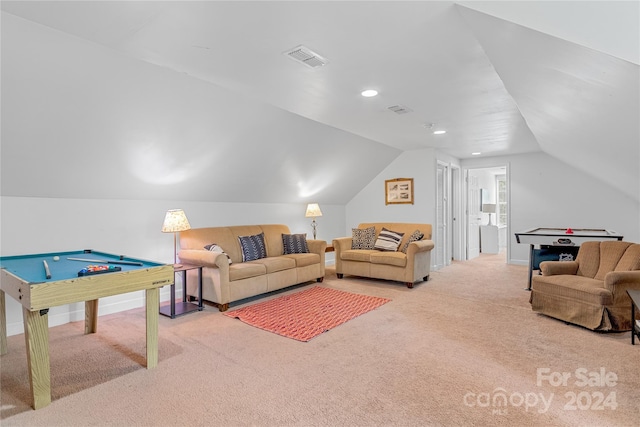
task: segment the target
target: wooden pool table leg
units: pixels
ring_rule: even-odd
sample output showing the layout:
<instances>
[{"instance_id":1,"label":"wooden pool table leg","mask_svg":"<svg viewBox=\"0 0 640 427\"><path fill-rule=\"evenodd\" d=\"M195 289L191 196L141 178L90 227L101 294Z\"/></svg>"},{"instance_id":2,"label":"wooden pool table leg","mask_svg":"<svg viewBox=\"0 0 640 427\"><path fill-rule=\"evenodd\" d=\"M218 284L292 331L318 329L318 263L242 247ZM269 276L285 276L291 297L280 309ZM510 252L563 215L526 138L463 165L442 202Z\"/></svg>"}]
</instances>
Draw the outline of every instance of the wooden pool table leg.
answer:
<instances>
[{"instance_id":1,"label":"wooden pool table leg","mask_svg":"<svg viewBox=\"0 0 640 427\"><path fill-rule=\"evenodd\" d=\"M85 334L96 333L97 331L98 309L98 299L89 301L85 301Z\"/></svg>"},{"instance_id":2,"label":"wooden pool table leg","mask_svg":"<svg viewBox=\"0 0 640 427\"><path fill-rule=\"evenodd\" d=\"M30 311L23 307L23 317L25 333L25 338L30 388L33 399L33 408L38 409L51 404L50 371L48 325L48 310L42 310Z\"/></svg>"},{"instance_id":3,"label":"wooden pool table leg","mask_svg":"<svg viewBox=\"0 0 640 427\"><path fill-rule=\"evenodd\" d=\"M158 309L160 301L159 297L160 293L159 288L146 289L146 351L147 369L151 369L156 367L158 362L158 325L159 311Z\"/></svg>"},{"instance_id":4,"label":"wooden pool table leg","mask_svg":"<svg viewBox=\"0 0 640 427\"><path fill-rule=\"evenodd\" d=\"M6 322L5 299L5 292L0 289L0 355L5 355L8 351L7 345Z\"/></svg>"}]
</instances>

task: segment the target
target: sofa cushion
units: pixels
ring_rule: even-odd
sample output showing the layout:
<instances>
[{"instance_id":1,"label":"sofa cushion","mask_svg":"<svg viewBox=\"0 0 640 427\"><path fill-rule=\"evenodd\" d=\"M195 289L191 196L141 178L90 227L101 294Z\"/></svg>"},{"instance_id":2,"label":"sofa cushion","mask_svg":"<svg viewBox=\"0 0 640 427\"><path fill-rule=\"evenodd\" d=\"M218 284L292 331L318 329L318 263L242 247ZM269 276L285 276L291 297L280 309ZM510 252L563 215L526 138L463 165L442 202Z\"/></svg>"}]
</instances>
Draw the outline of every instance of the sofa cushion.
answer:
<instances>
[{"instance_id":1,"label":"sofa cushion","mask_svg":"<svg viewBox=\"0 0 640 427\"><path fill-rule=\"evenodd\" d=\"M252 261L251 263L261 264L265 266L267 274L272 273L284 270L290 269L294 269L296 266L295 260L288 257L282 256L276 257L267 257Z\"/></svg>"},{"instance_id":2,"label":"sofa cushion","mask_svg":"<svg viewBox=\"0 0 640 427\"><path fill-rule=\"evenodd\" d=\"M640 270L640 244L631 244L626 250L624 254L616 266L614 271L629 271Z\"/></svg>"},{"instance_id":3,"label":"sofa cushion","mask_svg":"<svg viewBox=\"0 0 640 427\"><path fill-rule=\"evenodd\" d=\"M285 254L307 253L309 252L306 239L306 234L282 234L283 248Z\"/></svg>"},{"instance_id":4,"label":"sofa cushion","mask_svg":"<svg viewBox=\"0 0 640 427\"><path fill-rule=\"evenodd\" d=\"M374 245L374 249L385 251L397 251L399 245L405 233L396 232L383 227Z\"/></svg>"},{"instance_id":5,"label":"sofa cushion","mask_svg":"<svg viewBox=\"0 0 640 427\"><path fill-rule=\"evenodd\" d=\"M605 288L602 281L574 275L555 275L553 276L533 276L532 287L536 292L548 295L552 295L564 298L568 301L576 300L596 305L608 305L613 303L613 295L611 291Z\"/></svg>"},{"instance_id":6,"label":"sofa cushion","mask_svg":"<svg viewBox=\"0 0 640 427\"><path fill-rule=\"evenodd\" d=\"M238 236L242 251L242 256L243 262L246 262L263 258L266 258L267 254L266 251L266 247L264 239L264 233L248 236Z\"/></svg>"},{"instance_id":7,"label":"sofa cushion","mask_svg":"<svg viewBox=\"0 0 640 427\"><path fill-rule=\"evenodd\" d=\"M421 240L424 236L424 234L419 230L415 230L409 237L407 241L404 245L401 251L406 254L409 244L412 242Z\"/></svg>"},{"instance_id":8,"label":"sofa cushion","mask_svg":"<svg viewBox=\"0 0 640 427\"><path fill-rule=\"evenodd\" d=\"M407 255L401 252L395 251L396 252L382 251L383 252L370 253L370 262L373 264L382 264L395 266L400 267L405 267L407 260Z\"/></svg>"},{"instance_id":9,"label":"sofa cushion","mask_svg":"<svg viewBox=\"0 0 640 427\"><path fill-rule=\"evenodd\" d=\"M371 254L380 252L376 250L364 250L353 249L349 250L341 251L340 256L342 260L353 261L370 262L370 258Z\"/></svg>"},{"instance_id":10,"label":"sofa cushion","mask_svg":"<svg viewBox=\"0 0 640 427\"><path fill-rule=\"evenodd\" d=\"M376 239L375 232L375 226L361 229L359 228L352 228L352 244L351 249L361 249L370 250L374 249Z\"/></svg>"},{"instance_id":11,"label":"sofa cushion","mask_svg":"<svg viewBox=\"0 0 640 427\"><path fill-rule=\"evenodd\" d=\"M295 262L296 267L304 267L312 265L319 264L320 262L320 255L315 253L304 253L300 254L291 254L283 255L283 257L287 257L293 259Z\"/></svg>"},{"instance_id":12,"label":"sofa cushion","mask_svg":"<svg viewBox=\"0 0 640 427\"><path fill-rule=\"evenodd\" d=\"M628 248L631 244L630 242L614 241L602 241L600 244L600 261L598 270L593 279L604 280L606 274L614 270Z\"/></svg>"},{"instance_id":13,"label":"sofa cushion","mask_svg":"<svg viewBox=\"0 0 640 427\"><path fill-rule=\"evenodd\" d=\"M248 262L238 263L229 266L229 282L264 275L266 274L266 266L263 264Z\"/></svg>"},{"instance_id":14,"label":"sofa cushion","mask_svg":"<svg viewBox=\"0 0 640 427\"><path fill-rule=\"evenodd\" d=\"M265 225L260 225L261 230L264 234L264 238L267 251L267 257L278 256L283 255L284 251L282 238L282 234L291 234L291 232L286 225L272 224ZM250 233L254 235L258 233Z\"/></svg>"},{"instance_id":15,"label":"sofa cushion","mask_svg":"<svg viewBox=\"0 0 640 427\"><path fill-rule=\"evenodd\" d=\"M588 241L581 244L576 260L578 267L577 275L585 277L594 278L598 270L600 263L600 241Z\"/></svg>"}]
</instances>

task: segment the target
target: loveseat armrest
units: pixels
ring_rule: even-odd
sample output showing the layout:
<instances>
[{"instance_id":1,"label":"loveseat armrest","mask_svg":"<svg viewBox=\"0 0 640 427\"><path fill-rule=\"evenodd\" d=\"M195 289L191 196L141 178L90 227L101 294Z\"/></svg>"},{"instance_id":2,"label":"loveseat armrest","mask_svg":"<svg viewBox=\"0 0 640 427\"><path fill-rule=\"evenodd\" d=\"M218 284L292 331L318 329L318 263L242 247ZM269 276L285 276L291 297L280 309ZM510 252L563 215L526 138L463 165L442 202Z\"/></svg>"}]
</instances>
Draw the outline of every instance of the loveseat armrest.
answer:
<instances>
[{"instance_id":1,"label":"loveseat armrest","mask_svg":"<svg viewBox=\"0 0 640 427\"><path fill-rule=\"evenodd\" d=\"M350 250L352 245L352 237L342 237L340 238L336 238L332 241L335 252L339 252L343 251Z\"/></svg>"},{"instance_id":2,"label":"loveseat armrest","mask_svg":"<svg viewBox=\"0 0 640 427\"><path fill-rule=\"evenodd\" d=\"M635 289L640 290L640 270L636 270L632 271L613 271L606 274L604 280L604 286L614 294L614 303L621 298L626 301L628 298L626 290L631 289Z\"/></svg>"},{"instance_id":3,"label":"loveseat armrest","mask_svg":"<svg viewBox=\"0 0 640 427\"><path fill-rule=\"evenodd\" d=\"M323 240L316 240L310 239L305 242L307 242L307 246L310 253L323 254L325 253L327 245L327 242Z\"/></svg>"},{"instance_id":4,"label":"loveseat armrest","mask_svg":"<svg viewBox=\"0 0 640 427\"><path fill-rule=\"evenodd\" d=\"M413 254L421 252L431 251L434 247L434 242L431 240L421 240L415 241L410 243L407 248L407 256L411 256Z\"/></svg>"},{"instance_id":5,"label":"loveseat armrest","mask_svg":"<svg viewBox=\"0 0 640 427\"><path fill-rule=\"evenodd\" d=\"M540 263L540 270L543 276L562 275L576 275L578 268L578 263L575 261L544 261Z\"/></svg>"},{"instance_id":6,"label":"loveseat armrest","mask_svg":"<svg viewBox=\"0 0 640 427\"><path fill-rule=\"evenodd\" d=\"M341 253L351 249L352 245L352 237L342 237L340 238L336 238L332 240L333 248L334 246L335 256L334 260L335 262L335 269L339 279L344 272L343 267L343 262L341 257Z\"/></svg>"},{"instance_id":7,"label":"loveseat armrest","mask_svg":"<svg viewBox=\"0 0 640 427\"><path fill-rule=\"evenodd\" d=\"M181 262L189 264L201 265L205 267L215 268L219 268L228 275L229 263L227 256L223 253L209 251L207 250L186 249L180 251L178 255Z\"/></svg>"}]
</instances>

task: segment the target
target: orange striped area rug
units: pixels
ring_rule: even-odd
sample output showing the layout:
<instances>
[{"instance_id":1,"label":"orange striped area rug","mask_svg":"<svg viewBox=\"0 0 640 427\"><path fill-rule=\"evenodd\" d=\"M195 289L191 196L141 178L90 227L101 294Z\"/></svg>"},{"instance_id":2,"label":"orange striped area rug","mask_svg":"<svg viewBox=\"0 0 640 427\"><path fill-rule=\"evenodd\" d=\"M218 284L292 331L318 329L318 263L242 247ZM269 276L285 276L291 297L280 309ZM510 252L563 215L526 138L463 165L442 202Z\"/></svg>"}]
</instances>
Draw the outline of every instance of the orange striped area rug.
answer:
<instances>
[{"instance_id":1,"label":"orange striped area rug","mask_svg":"<svg viewBox=\"0 0 640 427\"><path fill-rule=\"evenodd\" d=\"M392 300L389 299L357 294L317 286L304 291L263 302L239 309L222 313L227 316L239 319L245 323L286 337L305 342L337 326L374 309Z\"/></svg>"}]
</instances>

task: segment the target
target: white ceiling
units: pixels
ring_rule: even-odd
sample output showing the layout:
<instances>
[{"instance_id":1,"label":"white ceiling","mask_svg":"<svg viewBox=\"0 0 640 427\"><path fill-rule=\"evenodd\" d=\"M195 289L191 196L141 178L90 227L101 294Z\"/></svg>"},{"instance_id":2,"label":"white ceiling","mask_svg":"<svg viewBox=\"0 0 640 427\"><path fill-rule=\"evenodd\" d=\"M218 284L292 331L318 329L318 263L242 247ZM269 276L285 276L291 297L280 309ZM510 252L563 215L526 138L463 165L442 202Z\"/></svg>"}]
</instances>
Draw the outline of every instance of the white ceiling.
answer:
<instances>
[{"instance_id":1,"label":"white ceiling","mask_svg":"<svg viewBox=\"0 0 640 427\"><path fill-rule=\"evenodd\" d=\"M475 152L490 156L544 151L565 160L615 186L637 198L638 143L640 36L638 2L544 1L529 2L511 1L487 2L416 1L292 2L259 1L141 2L18 2L2 1L3 11L107 47L128 56L179 72L311 120L401 150L434 147L463 160ZM301 44L330 60L323 68L310 69L285 57L282 53ZM376 98L362 98L359 93L368 87L380 91ZM398 104L413 110L400 116L387 108ZM435 129L446 129L446 135L432 135Z\"/></svg>"}]
</instances>

